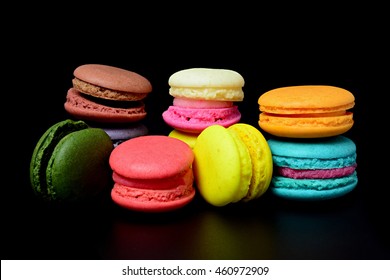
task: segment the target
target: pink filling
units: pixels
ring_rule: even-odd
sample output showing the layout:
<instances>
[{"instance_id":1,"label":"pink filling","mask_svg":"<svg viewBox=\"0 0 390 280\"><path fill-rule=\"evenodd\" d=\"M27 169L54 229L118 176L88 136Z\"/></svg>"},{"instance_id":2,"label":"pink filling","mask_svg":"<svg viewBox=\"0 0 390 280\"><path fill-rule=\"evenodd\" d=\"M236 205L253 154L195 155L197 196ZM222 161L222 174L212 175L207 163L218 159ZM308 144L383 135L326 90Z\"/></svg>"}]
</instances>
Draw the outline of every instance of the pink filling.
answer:
<instances>
[{"instance_id":1,"label":"pink filling","mask_svg":"<svg viewBox=\"0 0 390 280\"><path fill-rule=\"evenodd\" d=\"M175 106L169 106L167 110L163 112L162 116L165 122L169 125L179 130L194 133L199 133L210 125L217 124L227 127L238 122L240 120L241 116L237 106L226 108L202 109L194 109Z\"/></svg>"},{"instance_id":2,"label":"pink filling","mask_svg":"<svg viewBox=\"0 0 390 280\"><path fill-rule=\"evenodd\" d=\"M233 102L229 101L223 101L203 100L199 100L175 97L173 100L173 105L175 106L187 108L228 108L233 106Z\"/></svg>"},{"instance_id":3,"label":"pink filling","mask_svg":"<svg viewBox=\"0 0 390 280\"><path fill-rule=\"evenodd\" d=\"M352 174L356 170L356 165L348 166L348 167L328 169L319 169L313 170L305 169L299 170L286 167L278 167L277 170L278 174L284 177L292 178L297 179L318 179L335 178L347 176Z\"/></svg>"},{"instance_id":4,"label":"pink filling","mask_svg":"<svg viewBox=\"0 0 390 280\"><path fill-rule=\"evenodd\" d=\"M145 189L160 190L167 190L175 188L181 185L187 185L193 181L193 176L192 169L188 169L185 173L178 175L180 176L161 179L137 179L127 178L120 175L113 171L113 179L115 183L131 188L145 190Z\"/></svg>"}]
</instances>

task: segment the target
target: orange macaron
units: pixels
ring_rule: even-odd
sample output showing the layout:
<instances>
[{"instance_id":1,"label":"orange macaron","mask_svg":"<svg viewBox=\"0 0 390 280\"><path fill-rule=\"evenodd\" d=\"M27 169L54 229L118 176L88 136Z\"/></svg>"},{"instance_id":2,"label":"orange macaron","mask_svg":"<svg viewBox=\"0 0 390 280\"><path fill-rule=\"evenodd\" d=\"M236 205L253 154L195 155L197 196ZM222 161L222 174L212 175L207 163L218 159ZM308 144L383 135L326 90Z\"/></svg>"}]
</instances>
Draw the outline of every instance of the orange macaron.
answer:
<instances>
[{"instance_id":1,"label":"orange macaron","mask_svg":"<svg viewBox=\"0 0 390 280\"><path fill-rule=\"evenodd\" d=\"M316 138L333 136L343 134L353 127L353 113L349 110L354 107L355 103L354 95L348 90L338 87L326 85L300 85L298 86L290 86L273 89L264 93L259 97L258 101L260 112L258 124L266 132L275 136L294 138Z\"/></svg>"}]
</instances>

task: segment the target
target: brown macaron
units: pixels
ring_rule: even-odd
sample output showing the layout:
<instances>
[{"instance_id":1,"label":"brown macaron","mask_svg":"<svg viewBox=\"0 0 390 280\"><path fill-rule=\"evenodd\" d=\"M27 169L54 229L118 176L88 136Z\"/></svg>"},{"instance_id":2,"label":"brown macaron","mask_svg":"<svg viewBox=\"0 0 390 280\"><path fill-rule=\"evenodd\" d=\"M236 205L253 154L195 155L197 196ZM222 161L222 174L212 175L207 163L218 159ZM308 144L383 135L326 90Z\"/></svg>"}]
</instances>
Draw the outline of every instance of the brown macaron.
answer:
<instances>
[{"instance_id":1,"label":"brown macaron","mask_svg":"<svg viewBox=\"0 0 390 280\"><path fill-rule=\"evenodd\" d=\"M143 101L152 90L152 86L149 80L137 73L124 69L106 65L96 64L87 64L77 67L74 71L74 78L72 81L73 87L68 90L64 106L66 111L71 115L82 120L103 123L120 123L135 122L144 119L146 116L145 106Z\"/></svg>"}]
</instances>

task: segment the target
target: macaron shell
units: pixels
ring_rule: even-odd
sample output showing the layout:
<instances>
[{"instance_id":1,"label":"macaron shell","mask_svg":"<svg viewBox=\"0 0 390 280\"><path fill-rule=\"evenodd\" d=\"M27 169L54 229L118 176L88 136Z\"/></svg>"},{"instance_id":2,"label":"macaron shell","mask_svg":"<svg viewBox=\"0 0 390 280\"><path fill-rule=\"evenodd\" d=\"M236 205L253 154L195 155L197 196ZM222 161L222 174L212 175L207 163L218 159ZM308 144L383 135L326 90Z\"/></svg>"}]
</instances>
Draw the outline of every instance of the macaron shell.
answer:
<instances>
[{"instance_id":1,"label":"macaron shell","mask_svg":"<svg viewBox=\"0 0 390 280\"><path fill-rule=\"evenodd\" d=\"M194 148L197 138L199 134L197 133L188 133L183 131L175 130L175 129L171 131L168 136L171 137L178 139L188 144L192 150Z\"/></svg>"},{"instance_id":2,"label":"macaron shell","mask_svg":"<svg viewBox=\"0 0 390 280\"><path fill-rule=\"evenodd\" d=\"M295 117L288 117L288 115L282 117L264 113L260 113L258 124L263 130L275 136L295 138L319 138L340 135L351 129L354 123L353 118L353 114L350 112L342 116L326 117L307 117L303 118Z\"/></svg>"},{"instance_id":3,"label":"macaron shell","mask_svg":"<svg viewBox=\"0 0 390 280\"><path fill-rule=\"evenodd\" d=\"M54 199L59 200L74 200L96 195L105 189L109 187L111 180L111 170L108 164L108 160L113 147L111 140L107 134L102 129L94 128L90 128L71 133L61 139L55 148L47 166L46 175L49 195Z\"/></svg>"},{"instance_id":4,"label":"macaron shell","mask_svg":"<svg viewBox=\"0 0 390 280\"><path fill-rule=\"evenodd\" d=\"M183 97L193 99L210 100L233 101L242 101L244 97L242 89L244 85L244 80L242 76L235 71L227 69L199 68L191 68L179 71L171 75L168 81L170 88L169 94L175 97Z\"/></svg>"},{"instance_id":5,"label":"macaron shell","mask_svg":"<svg viewBox=\"0 0 390 280\"><path fill-rule=\"evenodd\" d=\"M142 101L136 102L138 103L133 103L133 107L127 108L119 108L107 106L96 102L94 100L87 98L82 94L74 88L70 88L67 93L66 100L64 107L67 112L72 116L76 118L81 120L98 122L105 123L126 123L140 121L146 117L145 105Z\"/></svg>"},{"instance_id":6,"label":"macaron shell","mask_svg":"<svg viewBox=\"0 0 390 280\"><path fill-rule=\"evenodd\" d=\"M245 201L249 201L257 198L264 194L268 189L272 178L273 169L272 154L267 141L258 129L250 125L242 123L238 123L229 127L228 130L236 131L239 135L241 139L245 144L250 154L252 166L252 176L251 181L248 192L243 200Z\"/></svg>"},{"instance_id":7,"label":"macaron shell","mask_svg":"<svg viewBox=\"0 0 390 280\"><path fill-rule=\"evenodd\" d=\"M260 111L275 114L303 114L326 113L344 111L353 108L355 99L352 93L342 88L332 86L320 85L305 85L301 86L292 86L273 89L264 93L259 97L258 102L260 106Z\"/></svg>"},{"instance_id":8,"label":"macaron shell","mask_svg":"<svg viewBox=\"0 0 390 280\"><path fill-rule=\"evenodd\" d=\"M242 140L240 135L237 131L233 130L227 130L235 142L239 155L241 165L240 172L241 170L240 179L240 183L237 194L231 202L237 202L244 198L247 195L251 181L253 169L252 171L252 159L248 149L245 144Z\"/></svg>"},{"instance_id":9,"label":"macaron shell","mask_svg":"<svg viewBox=\"0 0 390 280\"><path fill-rule=\"evenodd\" d=\"M354 174L349 176L333 179L309 180L311 179L292 179L278 176L273 178L272 183L273 187L271 189L273 194L288 199L309 201L310 200L325 200L337 198L345 195L354 190L358 182L356 171Z\"/></svg>"},{"instance_id":10,"label":"macaron shell","mask_svg":"<svg viewBox=\"0 0 390 280\"><path fill-rule=\"evenodd\" d=\"M145 201L141 201L134 199L130 199L126 197L126 190L119 190L115 186L112 192L111 196L114 202L120 206L126 209L135 211L146 212L166 212L176 210L185 206L190 203L193 199L195 195L195 191L193 188L189 195L185 196L179 200L173 200L164 202L160 202L152 201L145 204Z\"/></svg>"},{"instance_id":11,"label":"macaron shell","mask_svg":"<svg viewBox=\"0 0 390 280\"><path fill-rule=\"evenodd\" d=\"M168 178L165 181L161 180L136 180L136 182L132 181L130 185L135 187L129 187L129 185L122 185L117 178L114 177L115 184L111 192L111 197L114 202L120 206L131 210L147 212L162 212L174 210L182 207L188 204L195 197L195 190L193 186L193 172L189 168L185 174L179 174L177 178L172 179ZM165 187L161 185L165 183Z\"/></svg>"},{"instance_id":12,"label":"macaron shell","mask_svg":"<svg viewBox=\"0 0 390 280\"><path fill-rule=\"evenodd\" d=\"M216 206L223 206L236 200L242 193L242 183L241 176L252 168L251 166L242 166L240 155L240 151L235 140L227 129L219 125L212 125L200 133L196 142L194 149L195 158L193 166L195 181L198 189L203 198L209 203Z\"/></svg>"},{"instance_id":13,"label":"macaron shell","mask_svg":"<svg viewBox=\"0 0 390 280\"><path fill-rule=\"evenodd\" d=\"M146 135L127 140L119 145L112 151L109 162L112 170L122 176L135 179L154 179L172 177L185 172L191 166L194 159L194 154L187 144L180 140L163 135Z\"/></svg>"},{"instance_id":14,"label":"macaron shell","mask_svg":"<svg viewBox=\"0 0 390 280\"><path fill-rule=\"evenodd\" d=\"M165 202L151 202L145 203L144 201L140 201L133 199L129 200L125 195L119 193L116 187L114 192L114 189L111 194L112 198L115 202L115 203L124 208L130 210L144 212L166 212L176 210L185 206L190 203L193 199L195 195L195 191L193 188L191 193L187 196L186 196L179 200L173 200Z\"/></svg>"},{"instance_id":15,"label":"macaron shell","mask_svg":"<svg viewBox=\"0 0 390 280\"><path fill-rule=\"evenodd\" d=\"M86 64L80 66L75 69L73 73L75 77L90 84L109 89L121 92L123 92L143 95L152 91L152 87L149 81L144 77L137 73L128 70L106 65L96 64Z\"/></svg>"},{"instance_id":16,"label":"macaron shell","mask_svg":"<svg viewBox=\"0 0 390 280\"><path fill-rule=\"evenodd\" d=\"M272 154L278 156L290 157L299 159L303 158L314 159L337 159L347 157L356 154L356 145L351 139L341 135L340 136L318 139L290 140L273 138L268 140L268 144L272 150Z\"/></svg>"}]
</instances>

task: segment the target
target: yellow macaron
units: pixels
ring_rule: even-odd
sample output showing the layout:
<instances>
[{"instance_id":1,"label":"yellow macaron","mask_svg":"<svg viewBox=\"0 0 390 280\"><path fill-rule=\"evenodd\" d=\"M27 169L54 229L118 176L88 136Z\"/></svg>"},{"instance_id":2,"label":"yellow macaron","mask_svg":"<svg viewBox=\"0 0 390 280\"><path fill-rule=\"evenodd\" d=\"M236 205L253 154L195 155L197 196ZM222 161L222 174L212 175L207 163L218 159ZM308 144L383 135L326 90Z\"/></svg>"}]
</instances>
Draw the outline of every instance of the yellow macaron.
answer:
<instances>
[{"instance_id":1,"label":"yellow macaron","mask_svg":"<svg viewBox=\"0 0 390 280\"><path fill-rule=\"evenodd\" d=\"M244 201L249 201L259 197L267 191L272 177L273 165L271 152L266 140L259 130L248 124L238 123L226 128L219 125L212 125L200 133L193 149L195 157L193 168L196 185L203 198L209 203L215 206L223 206L233 202Z\"/></svg>"},{"instance_id":2,"label":"yellow macaron","mask_svg":"<svg viewBox=\"0 0 390 280\"><path fill-rule=\"evenodd\" d=\"M174 129L167 135L169 136L180 140L188 144L191 148L192 149L194 148L197 138L199 134L195 133L191 133L178 130Z\"/></svg>"}]
</instances>

